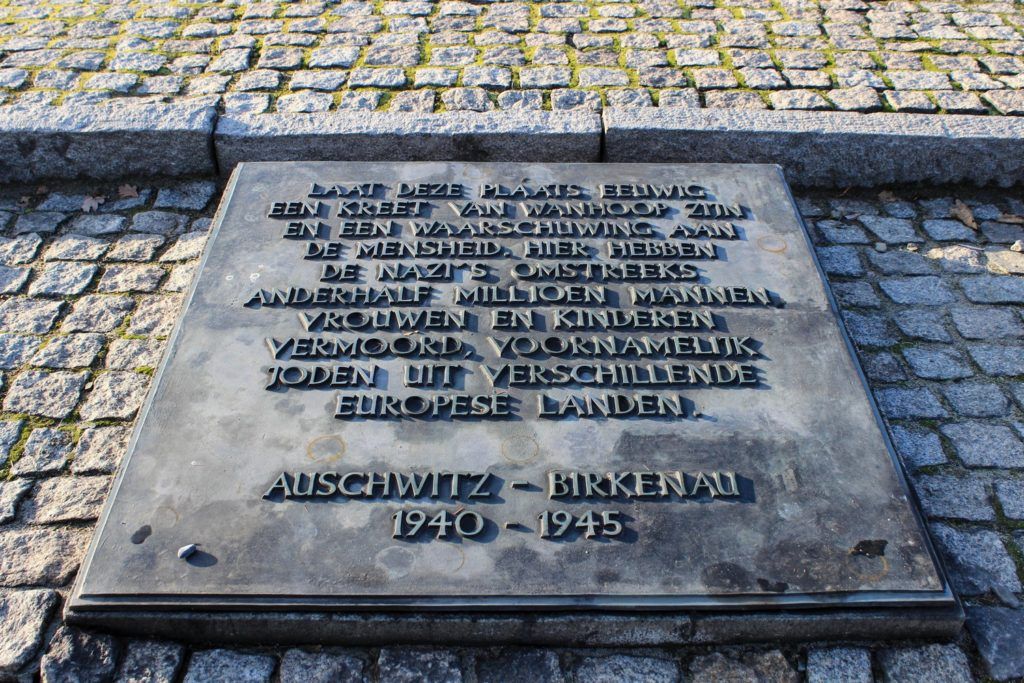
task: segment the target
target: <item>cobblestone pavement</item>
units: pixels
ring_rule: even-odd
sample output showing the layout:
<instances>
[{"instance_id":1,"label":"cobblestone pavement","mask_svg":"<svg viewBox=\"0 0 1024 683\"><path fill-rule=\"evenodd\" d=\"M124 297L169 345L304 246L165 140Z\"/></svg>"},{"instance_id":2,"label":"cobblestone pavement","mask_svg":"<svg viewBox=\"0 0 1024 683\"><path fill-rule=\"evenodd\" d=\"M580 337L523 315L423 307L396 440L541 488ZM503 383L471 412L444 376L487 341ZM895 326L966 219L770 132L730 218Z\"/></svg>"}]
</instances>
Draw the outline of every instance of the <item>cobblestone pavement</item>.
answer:
<instances>
[{"instance_id":1,"label":"cobblestone pavement","mask_svg":"<svg viewBox=\"0 0 1024 683\"><path fill-rule=\"evenodd\" d=\"M911 0L619 0L577 2L336 0L249 2L242 0L147 2L139 0L0 0L0 91L8 103L85 104L119 96L149 99L208 98L230 112L302 112L350 109L409 111L670 106L825 110L1024 114L1024 4L1019 0L996 2Z\"/></svg>"},{"instance_id":2,"label":"cobblestone pavement","mask_svg":"<svg viewBox=\"0 0 1024 683\"><path fill-rule=\"evenodd\" d=\"M0 679L85 680L295 681L339 679L469 681L677 681L871 681L964 681L1024 675L1024 611L1020 603L1024 573L1024 395L1024 255L1008 247L1024 237L1024 202L1011 196L982 193L962 194L981 230L975 232L954 217L953 190L913 192L804 196L801 205L877 398L968 614L968 627L954 643L867 644L815 643L742 647L594 651L527 649L221 649L115 638L62 625L60 611L140 405L204 245L217 188L212 180L56 188L8 188L0 192L0 527Z\"/></svg>"}]
</instances>

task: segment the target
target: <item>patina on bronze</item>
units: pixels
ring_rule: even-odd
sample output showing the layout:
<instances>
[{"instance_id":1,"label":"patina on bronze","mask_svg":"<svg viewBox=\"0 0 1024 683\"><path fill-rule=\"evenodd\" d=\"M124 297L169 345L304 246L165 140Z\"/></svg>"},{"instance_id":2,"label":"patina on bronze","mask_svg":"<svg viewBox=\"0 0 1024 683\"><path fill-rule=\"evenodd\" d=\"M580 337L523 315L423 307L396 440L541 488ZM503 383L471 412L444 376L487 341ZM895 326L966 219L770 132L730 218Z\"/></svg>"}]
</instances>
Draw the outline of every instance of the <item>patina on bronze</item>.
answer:
<instances>
[{"instance_id":1,"label":"patina on bronze","mask_svg":"<svg viewBox=\"0 0 1024 683\"><path fill-rule=\"evenodd\" d=\"M69 606L69 618L156 633L186 622L207 638L301 640L301 624L315 622L323 639L543 641L585 623L567 642L653 642L761 637L861 635L948 633L960 613L928 542L780 171L774 166L409 163L266 163L239 165L228 186L195 284L143 413Z\"/></svg>"}]
</instances>

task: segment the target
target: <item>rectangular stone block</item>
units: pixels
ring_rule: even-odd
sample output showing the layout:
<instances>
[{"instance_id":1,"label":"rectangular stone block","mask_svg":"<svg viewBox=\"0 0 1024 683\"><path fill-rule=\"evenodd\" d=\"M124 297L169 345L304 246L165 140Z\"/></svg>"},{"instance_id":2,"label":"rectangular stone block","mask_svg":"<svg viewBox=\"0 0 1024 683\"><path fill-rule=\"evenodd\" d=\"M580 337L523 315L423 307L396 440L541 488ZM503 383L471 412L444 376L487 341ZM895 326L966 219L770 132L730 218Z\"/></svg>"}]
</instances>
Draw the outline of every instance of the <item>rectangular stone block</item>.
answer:
<instances>
[{"instance_id":1,"label":"rectangular stone block","mask_svg":"<svg viewBox=\"0 0 1024 683\"><path fill-rule=\"evenodd\" d=\"M784 167L788 181L800 186L846 187L852 185L865 187L914 182L1012 185L1024 180L1024 119L1009 117L989 117L954 115L933 116L912 114L692 109L605 109L604 113L606 162L739 163L775 163Z\"/></svg>"},{"instance_id":2,"label":"rectangular stone block","mask_svg":"<svg viewBox=\"0 0 1024 683\"><path fill-rule=\"evenodd\" d=\"M442 160L531 162L587 162L599 160L602 130L599 114L587 112L504 111L500 112L455 112L425 115L389 112L340 112L297 114L260 114L220 117L216 127L215 146L220 172L226 176L242 161L373 161L377 160L410 161Z\"/></svg>"},{"instance_id":3,"label":"rectangular stone block","mask_svg":"<svg viewBox=\"0 0 1024 683\"><path fill-rule=\"evenodd\" d=\"M138 176L157 176L206 175L216 172L210 143L215 110L210 106L175 104L128 104L113 102L89 107L0 107L0 182L32 182L43 179L117 179Z\"/></svg>"},{"instance_id":4,"label":"rectangular stone block","mask_svg":"<svg viewBox=\"0 0 1024 683\"><path fill-rule=\"evenodd\" d=\"M179 622L195 633L253 640L290 638L284 621L262 619L267 612L291 612L290 624L316 623L319 614L379 616L372 638L433 642L460 638L466 620L488 615L489 632L468 636L481 642L526 641L549 612L560 612L588 644L718 638L916 634L957 627L961 616L915 510L779 167L747 165L275 162L240 164L229 183L185 312L176 327L68 610L71 618L113 626L151 622L148 631ZM647 628L619 635L618 626L648 616ZM770 627L748 628L740 622L755 615ZM214 615L234 611L248 613L234 623ZM592 628L607 618L608 635Z\"/></svg>"}]
</instances>

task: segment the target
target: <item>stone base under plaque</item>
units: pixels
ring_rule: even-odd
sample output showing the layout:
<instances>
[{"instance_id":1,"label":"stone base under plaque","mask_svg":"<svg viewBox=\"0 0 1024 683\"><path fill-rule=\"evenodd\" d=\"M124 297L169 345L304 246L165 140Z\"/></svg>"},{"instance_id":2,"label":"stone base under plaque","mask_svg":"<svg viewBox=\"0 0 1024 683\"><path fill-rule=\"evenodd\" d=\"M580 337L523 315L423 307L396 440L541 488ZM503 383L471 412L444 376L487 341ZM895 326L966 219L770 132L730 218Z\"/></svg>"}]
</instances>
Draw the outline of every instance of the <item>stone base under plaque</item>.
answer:
<instances>
[{"instance_id":1,"label":"stone base under plaque","mask_svg":"<svg viewBox=\"0 0 1024 683\"><path fill-rule=\"evenodd\" d=\"M850 610L796 610L763 612L641 612L626 614L563 612L541 613L501 613L413 614L397 612L369 613L247 612L219 612L94 611L84 614L67 609L65 617L69 622L100 627L125 634L240 645L303 644L314 640L320 644L357 645L405 644L434 645L483 645L526 644L567 647L604 647L739 643L815 640L861 640L866 641L954 637L962 627L965 613L958 604L933 608L877 608Z\"/></svg>"}]
</instances>

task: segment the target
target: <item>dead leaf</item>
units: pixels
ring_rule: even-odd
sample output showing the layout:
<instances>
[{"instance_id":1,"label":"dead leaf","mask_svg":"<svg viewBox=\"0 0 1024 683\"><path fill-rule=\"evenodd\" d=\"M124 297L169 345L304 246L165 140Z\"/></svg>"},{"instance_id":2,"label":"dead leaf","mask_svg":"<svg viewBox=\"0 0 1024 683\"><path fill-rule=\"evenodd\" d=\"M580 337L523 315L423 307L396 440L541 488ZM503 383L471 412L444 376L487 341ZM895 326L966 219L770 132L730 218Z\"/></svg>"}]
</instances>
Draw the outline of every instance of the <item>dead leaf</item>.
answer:
<instances>
[{"instance_id":1,"label":"dead leaf","mask_svg":"<svg viewBox=\"0 0 1024 683\"><path fill-rule=\"evenodd\" d=\"M894 193L888 190L882 190L878 195L878 200L885 203L897 202L899 199Z\"/></svg>"},{"instance_id":2,"label":"dead leaf","mask_svg":"<svg viewBox=\"0 0 1024 683\"><path fill-rule=\"evenodd\" d=\"M139 196L137 187L129 184L123 184L118 187L118 196L121 198L136 198Z\"/></svg>"},{"instance_id":3,"label":"dead leaf","mask_svg":"<svg viewBox=\"0 0 1024 683\"><path fill-rule=\"evenodd\" d=\"M953 205L950 210L950 214L966 226L975 231L979 231L979 227L970 208L958 199Z\"/></svg>"},{"instance_id":4,"label":"dead leaf","mask_svg":"<svg viewBox=\"0 0 1024 683\"><path fill-rule=\"evenodd\" d=\"M1024 225L1024 216L1019 215L1002 213L996 220L1001 223L1007 224Z\"/></svg>"},{"instance_id":5,"label":"dead leaf","mask_svg":"<svg viewBox=\"0 0 1024 683\"><path fill-rule=\"evenodd\" d=\"M37 195L43 195L48 193L49 192L49 188L45 185L41 185L37 187L36 191L35 191Z\"/></svg>"},{"instance_id":6,"label":"dead leaf","mask_svg":"<svg viewBox=\"0 0 1024 683\"><path fill-rule=\"evenodd\" d=\"M101 195L95 196L87 196L83 199L82 206L82 211L86 213L95 212L99 207L102 204L106 201L106 197Z\"/></svg>"}]
</instances>

